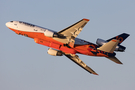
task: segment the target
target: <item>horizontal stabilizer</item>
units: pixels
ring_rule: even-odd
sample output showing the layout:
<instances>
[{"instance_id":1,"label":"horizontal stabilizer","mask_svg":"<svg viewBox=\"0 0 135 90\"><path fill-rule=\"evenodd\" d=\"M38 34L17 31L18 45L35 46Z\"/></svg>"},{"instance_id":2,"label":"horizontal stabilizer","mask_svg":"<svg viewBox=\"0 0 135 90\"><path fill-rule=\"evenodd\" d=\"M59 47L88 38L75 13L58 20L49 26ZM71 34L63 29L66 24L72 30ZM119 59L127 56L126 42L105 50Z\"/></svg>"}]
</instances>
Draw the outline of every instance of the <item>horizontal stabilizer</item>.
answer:
<instances>
[{"instance_id":1,"label":"horizontal stabilizer","mask_svg":"<svg viewBox=\"0 0 135 90\"><path fill-rule=\"evenodd\" d=\"M96 49L103 51L111 53L113 53L115 49L119 42L119 40L114 39L112 40L98 48Z\"/></svg>"},{"instance_id":2,"label":"horizontal stabilizer","mask_svg":"<svg viewBox=\"0 0 135 90\"><path fill-rule=\"evenodd\" d=\"M124 64L122 62L115 57L105 57L107 58L114 62L118 64Z\"/></svg>"}]
</instances>

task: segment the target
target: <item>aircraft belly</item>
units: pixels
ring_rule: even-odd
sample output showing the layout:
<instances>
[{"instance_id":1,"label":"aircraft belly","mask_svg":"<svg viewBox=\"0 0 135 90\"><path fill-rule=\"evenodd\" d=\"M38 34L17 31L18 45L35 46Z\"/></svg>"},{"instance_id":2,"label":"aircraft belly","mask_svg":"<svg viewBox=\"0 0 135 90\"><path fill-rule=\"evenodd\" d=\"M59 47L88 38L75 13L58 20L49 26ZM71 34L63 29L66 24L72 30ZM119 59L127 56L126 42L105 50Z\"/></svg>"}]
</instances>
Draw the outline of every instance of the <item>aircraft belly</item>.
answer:
<instances>
[{"instance_id":1,"label":"aircraft belly","mask_svg":"<svg viewBox=\"0 0 135 90\"><path fill-rule=\"evenodd\" d=\"M39 44L47 46L61 51L65 53L76 54L76 51L74 49L70 48L67 47L54 42L49 41L45 40L37 39L39 38L34 38L34 41Z\"/></svg>"}]
</instances>

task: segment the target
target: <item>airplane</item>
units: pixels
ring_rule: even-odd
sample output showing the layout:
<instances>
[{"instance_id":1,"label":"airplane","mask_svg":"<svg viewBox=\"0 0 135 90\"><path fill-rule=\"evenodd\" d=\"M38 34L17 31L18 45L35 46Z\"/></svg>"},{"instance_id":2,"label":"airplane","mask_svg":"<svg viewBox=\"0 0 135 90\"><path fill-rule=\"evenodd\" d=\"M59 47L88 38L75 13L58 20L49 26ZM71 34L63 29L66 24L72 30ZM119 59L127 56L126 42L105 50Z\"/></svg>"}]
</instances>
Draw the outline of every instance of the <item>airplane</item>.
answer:
<instances>
[{"instance_id":1,"label":"airplane","mask_svg":"<svg viewBox=\"0 0 135 90\"><path fill-rule=\"evenodd\" d=\"M111 60L116 63L118 64L122 64L122 62L114 56L116 55L115 51L118 52L124 52L126 48L126 47L121 45L121 43L130 35L126 33L123 33L112 38L107 40L105 40L98 38L96 42L96 44L86 41L82 39L77 38L77 37L82 30L84 26L88 23L89 19L86 19L84 18L72 25L58 32L51 30L50 29L41 27L36 25L21 21L11 21L6 23L6 26L17 34L20 35L21 35L34 39L35 43L50 47L47 53L53 56L62 56L64 55L78 65L90 73L95 75L99 75L98 74L82 61L77 54L81 54L91 56L95 56L104 57Z\"/></svg>"}]
</instances>

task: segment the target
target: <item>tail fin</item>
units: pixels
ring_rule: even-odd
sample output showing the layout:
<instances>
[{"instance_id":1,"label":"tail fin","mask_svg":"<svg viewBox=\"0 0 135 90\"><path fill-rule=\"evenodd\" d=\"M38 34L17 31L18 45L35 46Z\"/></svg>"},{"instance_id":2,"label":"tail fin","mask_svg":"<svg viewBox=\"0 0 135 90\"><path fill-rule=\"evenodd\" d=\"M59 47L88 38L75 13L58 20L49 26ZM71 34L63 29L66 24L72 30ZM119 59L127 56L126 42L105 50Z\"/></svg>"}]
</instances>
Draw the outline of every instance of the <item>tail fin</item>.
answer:
<instances>
[{"instance_id":1,"label":"tail fin","mask_svg":"<svg viewBox=\"0 0 135 90\"><path fill-rule=\"evenodd\" d=\"M115 49L119 42L119 40L114 39L112 40L98 48L96 49L110 53L113 53Z\"/></svg>"},{"instance_id":2,"label":"tail fin","mask_svg":"<svg viewBox=\"0 0 135 90\"><path fill-rule=\"evenodd\" d=\"M126 33L123 33L119 35L107 40L108 42L112 40L113 39L119 40L119 44L117 45L119 45L130 35Z\"/></svg>"},{"instance_id":3,"label":"tail fin","mask_svg":"<svg viewBox=\"0 0 135 90\"><path fill-rule=\"evenodd\" d=\"M114 62L118 64L122 64L122 62L115 57L105 57L107 58Z\"/></svg>"}]
</instances>

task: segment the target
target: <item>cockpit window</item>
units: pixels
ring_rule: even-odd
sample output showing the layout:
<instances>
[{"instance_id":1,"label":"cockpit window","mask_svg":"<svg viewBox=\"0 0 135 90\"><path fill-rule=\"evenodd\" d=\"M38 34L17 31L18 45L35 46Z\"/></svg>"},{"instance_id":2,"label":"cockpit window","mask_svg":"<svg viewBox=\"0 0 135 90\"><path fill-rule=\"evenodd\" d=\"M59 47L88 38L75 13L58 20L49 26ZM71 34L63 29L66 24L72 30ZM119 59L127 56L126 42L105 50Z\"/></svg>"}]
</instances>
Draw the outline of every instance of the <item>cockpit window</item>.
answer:
<instances>
[{"instance_id":1,"label":"cockpit window","mask_svg":"<svg viewBox=\"0 0 135 90\"><path fill-rule=\"evenodd\" d=\"M21 23L22 23L29 26L34 27L35 25L28 23L20 21L18 22Z\"/></svg>"},{"instance_id":2,"label":"cockpit window","mask_svg":"<svg viewBox=\"0 0 135 90\"><path fill-rule=\"evenodd\" d=\"M19 23L24 23L20 21L19 21Z\"/></svg>"},{"instance_id":3,"label":"cockpit window","mask_svg":"<svg viewBox=\"0 0 135 90\"><path fill-rule=\"evenodd\" d=\"M14 21L9 21L12 22Z\"/></svg>"}]
</instances>

